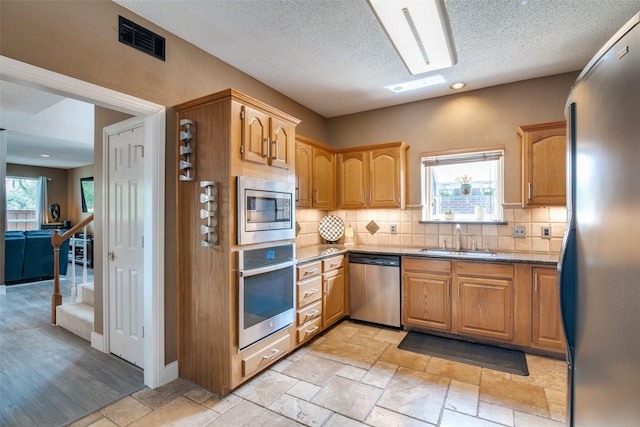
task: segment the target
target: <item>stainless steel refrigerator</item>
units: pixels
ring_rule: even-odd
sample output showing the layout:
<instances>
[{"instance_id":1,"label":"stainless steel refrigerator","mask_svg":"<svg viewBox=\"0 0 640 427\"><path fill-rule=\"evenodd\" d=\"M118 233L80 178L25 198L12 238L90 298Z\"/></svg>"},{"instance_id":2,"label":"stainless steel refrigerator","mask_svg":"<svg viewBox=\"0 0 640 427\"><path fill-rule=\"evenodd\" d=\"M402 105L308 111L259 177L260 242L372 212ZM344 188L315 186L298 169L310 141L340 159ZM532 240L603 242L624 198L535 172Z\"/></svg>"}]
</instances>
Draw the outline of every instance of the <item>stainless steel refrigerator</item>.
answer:
<instances>
[{"instance_id":1,"label":"stainless steel refrigerator","mask_svg":"<svg viewBox=\"0 0 640 427\"><path fill-rule=\"evenodd\" d=\"M569 425L583 427L640 426L640 13L638 13L599 51L579 76L567 101L566 112L568 127L568 225L559 264L562 317L567 340L569 373L568 394Z\"/></svg>"}]
</instances>

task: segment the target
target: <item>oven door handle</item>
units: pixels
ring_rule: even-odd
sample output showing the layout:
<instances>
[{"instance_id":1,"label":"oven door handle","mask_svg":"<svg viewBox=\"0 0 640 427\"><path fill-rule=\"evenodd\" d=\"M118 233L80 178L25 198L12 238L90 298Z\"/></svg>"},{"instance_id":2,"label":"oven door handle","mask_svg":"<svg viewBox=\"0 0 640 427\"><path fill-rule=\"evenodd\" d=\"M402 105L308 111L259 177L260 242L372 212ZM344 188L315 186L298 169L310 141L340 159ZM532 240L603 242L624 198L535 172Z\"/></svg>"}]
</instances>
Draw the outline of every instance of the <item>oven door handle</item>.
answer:
<instances>
[{"instance_id":1,"label":"oven door handle","mask_svg":"<svg viewBox=\"0 0 640 427\"><path fill-rule=\"evenodd\" d=\"M240 277L249 277L266 273L276 271L296 265L298 261L296 260L292 260L283 263L275 264L259 268L246 270L240 270L239 273Z\"/></svg>"}]
</instances>

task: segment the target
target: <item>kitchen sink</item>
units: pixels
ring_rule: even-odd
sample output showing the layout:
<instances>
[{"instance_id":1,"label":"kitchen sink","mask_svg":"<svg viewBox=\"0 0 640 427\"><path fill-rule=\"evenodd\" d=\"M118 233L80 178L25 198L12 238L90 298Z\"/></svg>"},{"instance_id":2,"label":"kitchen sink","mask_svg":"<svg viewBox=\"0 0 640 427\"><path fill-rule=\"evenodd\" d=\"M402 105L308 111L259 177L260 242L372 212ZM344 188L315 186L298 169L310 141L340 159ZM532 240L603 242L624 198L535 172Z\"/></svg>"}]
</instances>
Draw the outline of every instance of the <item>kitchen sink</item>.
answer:
<instances>
[{"instance_id":1,"label":"kitchen sink","mask_svg":"<svg viewBox=\"0 0 640 427\"><path fill-rule=\"evenodd\" d=\"M480 258L485 258L497 256L497 252L485 251L456 250L444 249L433 249L426 248L418 250L419 253L428 255L451 256L469 257Z\"/></svg>"}]
</instances>

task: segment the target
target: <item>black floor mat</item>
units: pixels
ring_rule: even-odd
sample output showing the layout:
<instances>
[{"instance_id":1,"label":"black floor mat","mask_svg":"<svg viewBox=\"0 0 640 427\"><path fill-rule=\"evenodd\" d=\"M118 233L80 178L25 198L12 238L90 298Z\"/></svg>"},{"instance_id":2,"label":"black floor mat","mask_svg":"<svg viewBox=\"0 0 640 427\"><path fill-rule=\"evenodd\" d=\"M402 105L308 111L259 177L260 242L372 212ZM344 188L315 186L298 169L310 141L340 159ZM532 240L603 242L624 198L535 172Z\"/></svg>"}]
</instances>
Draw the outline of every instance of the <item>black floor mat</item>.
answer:
<instances>
[{"instance_id":1,"label":"black floor mat","mask_svg":"<svg viewBox=\"0 0 640 427\"><path fill-rule=\"evenodd\" d=\"M524 376L529 375L524 352L491 346L431 335L413 332L409 332L398 346L398 348L409 351L473 365Z\"/></svg>"}]
</instances>

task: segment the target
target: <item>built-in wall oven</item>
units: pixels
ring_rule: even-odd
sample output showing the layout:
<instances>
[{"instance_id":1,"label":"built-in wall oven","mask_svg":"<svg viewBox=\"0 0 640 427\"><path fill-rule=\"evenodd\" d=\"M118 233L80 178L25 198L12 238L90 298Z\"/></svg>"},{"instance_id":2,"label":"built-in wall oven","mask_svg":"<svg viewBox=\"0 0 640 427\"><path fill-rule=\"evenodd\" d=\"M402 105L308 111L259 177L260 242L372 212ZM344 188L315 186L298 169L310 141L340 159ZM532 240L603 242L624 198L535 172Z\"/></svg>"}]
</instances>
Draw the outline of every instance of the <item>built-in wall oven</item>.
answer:
<instances>
[{"instance_id":1,"label":"built-in wall oven","mask_svg":"<svg viewBox=\"0 0 640 427\"><path fill-rule=\"evenodd\" d=\"M295 225L294 184L278 181L270 181L254 178L238 176L237 181L237 207L238 213L237 242L241 245L261 242L286 240L295 238Z\"/></svg>"},{"instance_id":2,"label":"built-in wall oven","mask_svg":"<svg viewBox=\"0 0 640 427\"><path fill-rule=\"evenodd\" d=\"M239 341L239 349L244 348L292 324L295 318L295 268L296 264L294 243L265 248L244 250L238 251Z\"/></svg>"}]
</instances>

